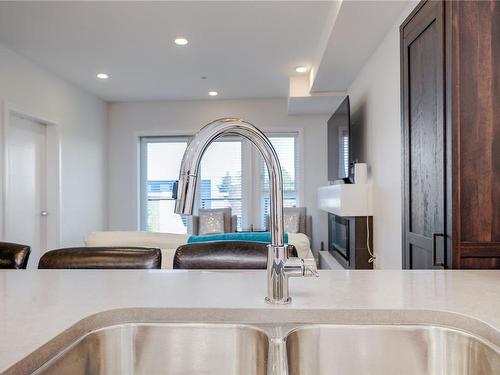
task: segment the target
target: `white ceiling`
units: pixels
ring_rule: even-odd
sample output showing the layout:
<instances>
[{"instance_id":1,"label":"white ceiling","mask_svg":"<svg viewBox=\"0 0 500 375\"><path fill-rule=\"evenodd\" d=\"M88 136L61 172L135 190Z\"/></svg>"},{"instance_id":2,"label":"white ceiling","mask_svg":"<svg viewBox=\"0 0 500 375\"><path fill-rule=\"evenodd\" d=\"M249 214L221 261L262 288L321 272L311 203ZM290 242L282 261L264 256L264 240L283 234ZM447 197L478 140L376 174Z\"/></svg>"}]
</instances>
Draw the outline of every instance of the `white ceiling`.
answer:
<instances>
[{"instance_id":1,"label":"white ceiling","mask_svg":"<svg viewBox=\"0 0 500 375\"><path fill-rule=\"evenodd\" d=\"M322 55L316 62L317 68L314 74L313 83L311 88L313 92L330 91L334 88L337 92L346 90L362 68L364 64L405 9L412 3L416 4L416 0L386 1L355 1L343 1L337 13Z\"/></svg>"},{"instance_id":2,"label":"white ceiling","mask_svg":"<svg viewBox=\"0 0 500 375\"><path fill-rule=\"evenodd\" d=\"M208 91L217 90L223 98L288 97L289 77L296 74L294 68L300 65L316 67L312 86L314 91L343 91L355 76L409 1L345 1L341 3L333 1L219 1L113 2L1 2L0 4L0 43L69 81L108 101L201 99L208 98ZM190 45L183 47L176 46L172 41L179 36L187 37ZM97 72L106 72L112 77L105 81L96 79Z\"/></svg>"},{"instance_id":3,"label":"white ceiling","mask_svg":"<svg viewBox=\"0 0 500 375\"><path fill-rule=\"evenodd\" d=\"M286 97L288 93L288 77L297 65L310 65L316 44L316 38L323 28L331 2L301 1L258 2L253 1L199 2L30 2L0 2L0 43L108 101L207 98L208 91L217 90L222 98ZM190 41L187 47L178 47L172 41L178 36L184 36ZM95 78L96 72L108 72L112 78L106 81L99 81Z\"/></svg>"}]
</instances>

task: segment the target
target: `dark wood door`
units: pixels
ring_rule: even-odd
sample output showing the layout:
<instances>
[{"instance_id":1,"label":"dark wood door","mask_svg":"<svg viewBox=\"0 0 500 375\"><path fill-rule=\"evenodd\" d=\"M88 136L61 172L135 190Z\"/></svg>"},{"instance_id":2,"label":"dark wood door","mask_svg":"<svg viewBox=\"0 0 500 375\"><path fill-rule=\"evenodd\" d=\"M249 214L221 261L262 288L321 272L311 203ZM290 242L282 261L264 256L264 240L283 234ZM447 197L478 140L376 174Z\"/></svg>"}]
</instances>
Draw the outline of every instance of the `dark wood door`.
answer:
<instances>
[{"instance_id":1,"label":"dark wood door","mask_svg":"<svg viewBox=\"0 0 500 375\"><path fill-rule=\"evenodd\" d=\"M444 2L431 1L421 5L401 27L402 118L403 154L403 267L410 269L424 269L448 267L447 244L446 161L445 81L445 55Z\"/></svg>"},{"instance_id":2,"label":"dark wood door","mask_svg":"<svg viewBox=\"0 0 500 375\"><path fill-rule=\"evenodd\" d=\"M453 183L454 187L453 202L454 206L453 261L453 268L493 268L500 269L500 2L495 0L486 1L451 1L452 51L453 67L452 71L453 89L452 97L453 129Z\"/></svg>"}]
</instances>

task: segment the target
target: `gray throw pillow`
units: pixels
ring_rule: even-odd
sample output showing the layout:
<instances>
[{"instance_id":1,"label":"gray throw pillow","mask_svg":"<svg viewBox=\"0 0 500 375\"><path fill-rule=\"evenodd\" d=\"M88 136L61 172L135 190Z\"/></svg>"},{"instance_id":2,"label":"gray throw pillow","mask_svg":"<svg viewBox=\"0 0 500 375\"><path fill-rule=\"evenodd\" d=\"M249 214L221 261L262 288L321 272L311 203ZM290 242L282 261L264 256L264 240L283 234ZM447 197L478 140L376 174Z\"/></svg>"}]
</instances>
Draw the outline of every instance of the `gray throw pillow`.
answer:
<instances>
[{"instance_id":1,"label":"gray throw pillow","mask_svg":"<svg viewBox=\"0 0 500 375\"><path fill-rule=\"evenodd\" d=\"M299 224L300 220L300 212L295 211L293 212L286 212L284 215L284 228L286 233L298 233L300 228Z\"/></svg>"},{"instance_id":2,"label":"gray throw pillow","mask_svg":"<svg viewBox=\"0 0 500 375\"><path fill-rule=\"evenodd\" d=\"M231 210L230 206L225 208L216 208L204 209L200 208L198 211L199 213L198 217L201 213L206 212L222 212L224 216L224 228L223 232L226 233L231 232Z\"/></svg>"},{"instance_id":3,"label":"gray throw pillow","mask_svg":"<svg viewBox=\"0 0 500 375\"><path fill-rule=\"evenodd\" d=\"M199 235L224 233L224 213L221 211L209 211L205 212L199 212Z\"/></svg>"}]
</instances>

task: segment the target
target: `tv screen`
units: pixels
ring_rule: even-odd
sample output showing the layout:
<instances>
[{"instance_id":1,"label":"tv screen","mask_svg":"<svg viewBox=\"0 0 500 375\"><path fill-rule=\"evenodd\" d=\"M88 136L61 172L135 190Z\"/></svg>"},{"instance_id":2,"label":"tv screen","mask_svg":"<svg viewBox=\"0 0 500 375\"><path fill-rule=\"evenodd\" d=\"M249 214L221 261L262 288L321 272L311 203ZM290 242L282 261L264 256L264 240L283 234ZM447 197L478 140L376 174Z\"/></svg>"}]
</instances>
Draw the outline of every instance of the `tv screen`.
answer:
<instances>
[{"instance_id":1,"label":"tv screen","mask_svg":"<svg viewBox=\"0 0 500 375\"><path fill-rule=\"evenodd\" d=\"M350 112L349 97L347 96L342 102L335 112L328 121L327 125L328 149L328 177L329 181L333 181L350 177Z\"/></svg>"}]
</instances>

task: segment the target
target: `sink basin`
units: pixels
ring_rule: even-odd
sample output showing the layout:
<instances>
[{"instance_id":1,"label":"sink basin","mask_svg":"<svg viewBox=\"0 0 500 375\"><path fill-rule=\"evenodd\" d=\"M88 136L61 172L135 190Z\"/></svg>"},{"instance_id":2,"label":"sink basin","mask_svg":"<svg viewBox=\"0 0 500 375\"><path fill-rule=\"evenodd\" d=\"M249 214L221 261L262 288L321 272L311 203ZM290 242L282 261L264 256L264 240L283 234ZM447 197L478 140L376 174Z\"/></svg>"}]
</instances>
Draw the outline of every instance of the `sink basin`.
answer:
<instances>
[{"instance_id":1,"label":"sink basin","mask_svg":"<svg viewBox=\"0 0 500 375\"><path fill-rule=\"evenodd\" d=\"M432 326L384 326L368 325L364 326L314 325L295 329L286 338L287 361L290 375L299 374L340 374L344 375L353 374L359 375L364 374L419 374L462 375L469 374L480 375L484 374L493 375L500 371L500 350L474 336L457 330Z\"/></svg>"},{"instance_id":2,"label":"sink basin","mask_svg":"<svg viewBox=\"0 0 500 375\"><path fill-rule=\"evenodd\" d=\"M268 338L264 331L247 325L227 324L158 324L130 323L103 328L89 333L60 353L35 372L35 374L58 374L87 375L112 374L166 374L201 374L205 375L244 374L267 374Z\"/></svg>"},{"instance_id":3,"label":"sink basin","mask_svg":"<svg viewBox=\"0 0 500 375\"><path fill-rule=\"evenodd\" d=\"M430 374L451 375L497 375L500 368L500 349L492 343L457 329L426 325L391 325L275 324L253 325L229 323L125 323L94 330L78 339L54 356L33 374L112 375L163 375L177 374L223 375L248 374L291 375L299 374L312 375L330 374L349 375L392 375Z\"/></svg>"}]
</instances>

